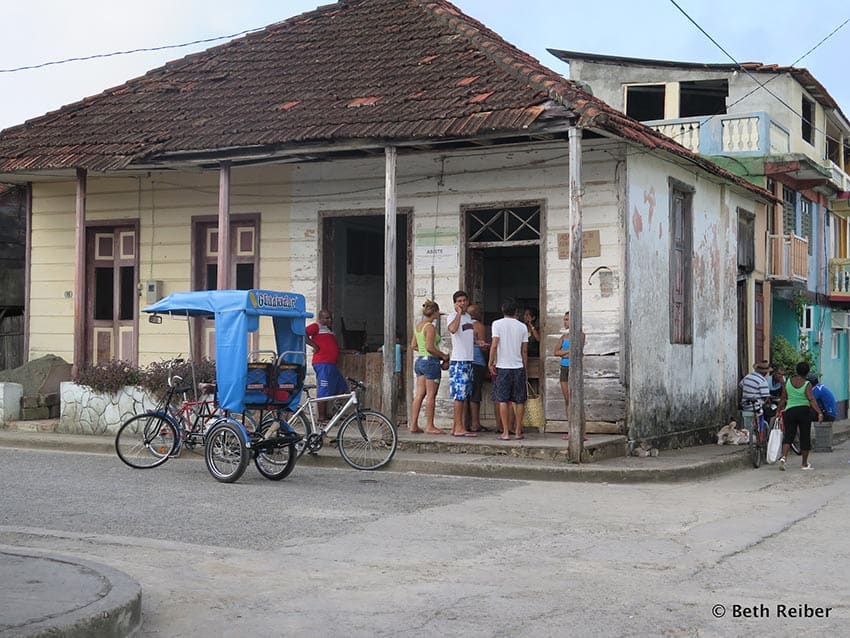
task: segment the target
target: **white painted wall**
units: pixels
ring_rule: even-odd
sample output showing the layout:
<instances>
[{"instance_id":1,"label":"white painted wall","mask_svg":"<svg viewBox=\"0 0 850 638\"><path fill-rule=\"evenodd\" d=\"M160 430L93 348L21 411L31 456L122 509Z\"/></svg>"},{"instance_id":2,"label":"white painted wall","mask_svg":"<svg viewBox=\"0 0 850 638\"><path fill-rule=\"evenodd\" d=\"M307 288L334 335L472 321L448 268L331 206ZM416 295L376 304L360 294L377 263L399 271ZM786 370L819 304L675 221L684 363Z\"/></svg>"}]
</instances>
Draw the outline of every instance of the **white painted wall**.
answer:
<instances>
[{"instance_id":1,"label":"white painted wall","mask_svg":"<svg viewBox=\"0 0 850 638\"><path fill-rule=\"evenodd\" d=\"M628 183L629 209L627 230L629 278L627 300L631 358L629 362L629 437L638 440L653 434L722 426L734 410L736 391L736 296L735 292L737 227L735 211L738 206L751 210L754 205L750 198L739 195L706 179L704 175L646 154L639 161L629 160ZM694 306L693 343L689 345L670 344L669 329L669 176L694 187L693 210L693 300Z\"/></svg>"}]
</instances>

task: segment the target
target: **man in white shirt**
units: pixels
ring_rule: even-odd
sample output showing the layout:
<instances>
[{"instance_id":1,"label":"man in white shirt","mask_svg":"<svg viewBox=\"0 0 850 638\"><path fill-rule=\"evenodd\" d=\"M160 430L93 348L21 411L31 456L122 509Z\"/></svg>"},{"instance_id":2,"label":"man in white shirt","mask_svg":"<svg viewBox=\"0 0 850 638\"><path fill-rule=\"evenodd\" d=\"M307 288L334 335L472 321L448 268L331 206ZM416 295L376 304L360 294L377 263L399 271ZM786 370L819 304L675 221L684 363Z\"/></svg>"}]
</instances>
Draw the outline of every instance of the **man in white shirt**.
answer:
<instances>
[{"instance_id":1,"label":"man in white shirt","mask_svg":"<svg viewBox=\"0 0 850 638\"><path fill-rule=\"evenodd\" d=\"M526 374L527 364L528 330L526 326L517 319L517 305L510 301L502 304L503 318L492 322L492 339L489 358L489 366L493 381L493 400L497 403L503 430L499 440L509 440L511 414L510 403L515 403L515 440L523 440L522 424L527 398Z\"/></svg>"},{"instance_id":2,"label":"man in white shirt","mask_svg":"<svg viewBox=\"0 0 850 638\"><path fill-rule=\"evenodd\" d=\"M468 296L464 291L460 290L453 294L454 310L447 318L447 328L451 334L452 348L449 367L450 395L454 402L452 435L458 437L477 436L476 433L466 431L464 423L467 405L472 389L474 349L474 334L472 317L466 312L469 304Z\"/></svg>"}]
</instances>

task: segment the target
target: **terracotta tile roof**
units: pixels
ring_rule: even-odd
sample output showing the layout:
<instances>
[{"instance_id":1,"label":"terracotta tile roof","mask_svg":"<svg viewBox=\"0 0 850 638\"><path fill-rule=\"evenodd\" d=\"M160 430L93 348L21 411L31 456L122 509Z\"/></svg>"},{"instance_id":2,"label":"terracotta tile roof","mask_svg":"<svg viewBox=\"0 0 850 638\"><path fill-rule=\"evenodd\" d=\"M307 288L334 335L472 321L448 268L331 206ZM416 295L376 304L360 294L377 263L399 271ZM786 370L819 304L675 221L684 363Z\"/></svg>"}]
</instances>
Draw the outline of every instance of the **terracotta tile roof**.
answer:
<instances>
[{"instance_id":1,"label":"terracotta tile roof","mask_svg":"<svg viewBox=\"0 0 850 638\"><path fill-rule=\"evenodd\" d=\"M272 151L283 146L369 140L377 141L432 140L494 133L529 132L553 102L564 105L557 117L578 116L581 125L606 131L648 147L664 149L734 181L742 181L662 135L621 114L517 48L445 0L341 0L337 4L321 7L244 37L170 63L133 80L0 133L0 173L81 167L96 171L116 170L176 153L204 151L212 153L240 149Z\"/></svg>"}]
</instances>

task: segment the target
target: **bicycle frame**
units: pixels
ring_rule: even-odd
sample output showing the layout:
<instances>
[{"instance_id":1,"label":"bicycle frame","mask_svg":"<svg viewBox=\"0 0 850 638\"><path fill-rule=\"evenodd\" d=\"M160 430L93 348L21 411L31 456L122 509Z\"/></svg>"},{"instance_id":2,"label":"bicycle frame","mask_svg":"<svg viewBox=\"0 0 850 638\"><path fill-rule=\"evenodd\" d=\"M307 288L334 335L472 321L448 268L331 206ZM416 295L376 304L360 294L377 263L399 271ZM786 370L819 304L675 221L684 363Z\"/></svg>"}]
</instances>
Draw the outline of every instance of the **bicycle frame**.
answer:
<instances>
[{"instance_id":1,"label":"bicycle frame","mask_svg":"<svg viewBox=\"0 0 850 638\"><path fill-rule=\"evenodd\" d=\"M287 422L291 422L306 410L309 416L311 428L314 432L321 432L326 435L342 418L348 414L350 408L359 404L356 387L350 393L334 395L326 397L315 398L308 395L296 411L292 414ZM316 420L313 408L314 404L324 403L347 398L347 400L340 410L331 418L323 428L316 428ZM304 387L305 392L310 388Z\"/></svg>"}]
</instances>

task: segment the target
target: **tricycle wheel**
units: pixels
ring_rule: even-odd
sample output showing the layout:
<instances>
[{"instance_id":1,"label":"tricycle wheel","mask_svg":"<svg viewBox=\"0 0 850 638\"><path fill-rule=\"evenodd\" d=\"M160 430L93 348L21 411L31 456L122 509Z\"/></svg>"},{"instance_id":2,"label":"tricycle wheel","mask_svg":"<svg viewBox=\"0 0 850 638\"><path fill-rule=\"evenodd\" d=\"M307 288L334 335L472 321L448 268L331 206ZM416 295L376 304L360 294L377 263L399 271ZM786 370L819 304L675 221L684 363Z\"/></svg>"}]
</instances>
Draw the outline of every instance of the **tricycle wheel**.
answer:
<instances>
[{"instance_id":1,"label":"tricycle wheel","mask_svg":"<svg viewBox=\"0 0 850 638\"><path fill-rule=\"evenodd\" d=\"M272 446L264 445L262 449L257 451L254 462L257 469L266 479L277 481L284 479L291 473L295 466L298 456L296 448L296 444L280 442ZM260 430L260 439L264 438L265 432L274 421L264 423Z\"/></svg>"},{"instance_id":2,"label":"tricycle wheel","mask_svg":"<svg viewBox=\"0 0 850 638\"><path fill-rule=\"evenodd\" d=\"M238 425L225 420L213 425L207 435L205 447L205 459L208 470L213 477L220 482L229 483L237 481L243 474L247 466L249 458L248 448Z\"/></svg>"}]
</instances>

